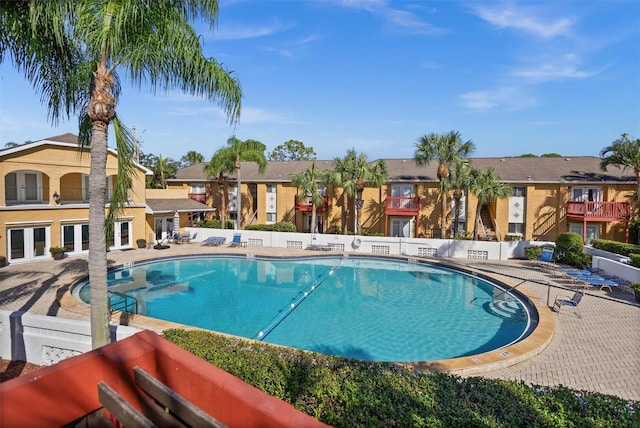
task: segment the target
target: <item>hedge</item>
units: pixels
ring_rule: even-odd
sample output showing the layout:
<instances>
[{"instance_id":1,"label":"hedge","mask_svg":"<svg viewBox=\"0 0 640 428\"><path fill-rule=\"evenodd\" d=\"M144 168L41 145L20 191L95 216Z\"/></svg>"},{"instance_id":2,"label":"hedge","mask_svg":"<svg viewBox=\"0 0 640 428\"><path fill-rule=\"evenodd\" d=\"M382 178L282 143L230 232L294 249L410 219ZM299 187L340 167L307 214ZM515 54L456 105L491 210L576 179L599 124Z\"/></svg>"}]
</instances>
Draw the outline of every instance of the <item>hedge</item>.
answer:
<instances>
[{"instance_id":1,"label":"hedge","mask_svg":"<svg viewBox=\"0 0 640 428\"><path fill-rule=\"evenodd\" d=\"M204 331L167 330L162 335L172 342L267 393L291 404L298 409L325 423L338 427L366 427L381 426L414 427L552 427L603 427L640 426L640 402L627 401L615 396L576 390L563 387L528 386L522 382L486 379L479 377L464 378L438 373L422 373L391 363L379 363L329 356L219 335Z\"/></svg>"}]
</instances>

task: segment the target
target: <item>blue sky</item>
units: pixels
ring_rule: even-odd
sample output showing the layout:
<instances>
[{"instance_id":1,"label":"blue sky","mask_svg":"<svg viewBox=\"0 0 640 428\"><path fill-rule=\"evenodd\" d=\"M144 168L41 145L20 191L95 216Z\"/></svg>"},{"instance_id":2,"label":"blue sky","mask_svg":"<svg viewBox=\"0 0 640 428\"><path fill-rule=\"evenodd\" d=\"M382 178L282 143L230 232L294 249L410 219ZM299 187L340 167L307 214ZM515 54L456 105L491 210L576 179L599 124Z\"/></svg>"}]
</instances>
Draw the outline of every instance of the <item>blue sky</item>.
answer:
<instances>
[{"instance_id":1,"label":"blue sky","mask_svg":"<svg viewBox=\"0 0 640 428\"><path fill-rule=\"evenodd\" d=\"M532 1L324 0L220 0L218 26L214 33L199 25L206 55L214 57L239 76L244 93L241 120L235 128L230 127L218 106L177 92L153 95L149 90L124 85L118 112L127 125L135 126L144 152L177 159L192 149L208 158L231 136L262 141L269 150L291 138L315 149L319 160L343 156L350 147L367 154L369 159L413 157L416 140L425 133L458 131L477 145L473 157L514 156L527 153L595 156L624 132L640 139L640 2L634 0ZM10 62L0 66L0 147L10 141L21 143L67 132L78 133L75 119L50 127L46 109L25 79L14 72Z\"/></svg>"}]
</instances>

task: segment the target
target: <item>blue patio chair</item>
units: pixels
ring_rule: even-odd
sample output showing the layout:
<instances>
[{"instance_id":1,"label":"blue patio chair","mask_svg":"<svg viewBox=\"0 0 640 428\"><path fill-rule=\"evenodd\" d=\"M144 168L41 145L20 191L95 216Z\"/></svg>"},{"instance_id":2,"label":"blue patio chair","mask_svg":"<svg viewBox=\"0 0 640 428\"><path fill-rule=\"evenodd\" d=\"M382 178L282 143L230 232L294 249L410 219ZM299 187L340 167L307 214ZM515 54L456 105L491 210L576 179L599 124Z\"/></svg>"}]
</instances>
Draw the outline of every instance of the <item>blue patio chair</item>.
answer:
<instances>
[{"instance_id":1,"label":"blue patio chair","mask_svg":"<svg viewBox=\"0 0 640 428\"><path fill-rule=\"evenodd\" d=\"M247 243L246 241L242 241L240 233L235 233L232 240L228 246L231 247L238 247L236 246L246 247Z\"/></svg>"},{"instance_id":2,"label":"blue patio chair","mask_svg":"<svg viewBox=\"0 0 640 428\"><path fill-rule=\"evenodd\" d=\"M584 295L584 291L579 290L575 292L571 298L565 297L556 297L552 309L557 312L560 313L561 308L565 306L568 307L573 308L574 314L580 318L582 318L581 314L578 307Z\"/></svg>"},{"instance_id":3,"label":"blue patio chair","mask_svg":"<svg viewBox=\"0 0 640 428\"><path fill-rule=\"evenodd\" d=\"M226 237L221 237L211 236L213 237L209 237L204 240L203 240L201 244L205 246L217 246L221 245L226 241Z\"/></svg>"}]
</instances>

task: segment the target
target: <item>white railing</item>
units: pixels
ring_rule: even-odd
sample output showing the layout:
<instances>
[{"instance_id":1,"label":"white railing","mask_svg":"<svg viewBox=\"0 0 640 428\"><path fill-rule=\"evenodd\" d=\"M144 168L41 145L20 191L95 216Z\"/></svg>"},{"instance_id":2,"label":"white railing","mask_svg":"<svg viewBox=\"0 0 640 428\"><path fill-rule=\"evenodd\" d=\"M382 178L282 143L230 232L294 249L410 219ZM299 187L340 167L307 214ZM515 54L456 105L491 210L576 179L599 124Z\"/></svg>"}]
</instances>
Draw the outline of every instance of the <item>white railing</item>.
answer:
<instances>
[{"instance_id":1,"label":"white railing","mask_svg":"<svg viewBox=\"0 0 640 428\"><path fill-rule=\"evenodd\" d=\"M424 238L410 238L324 234L316 235L323 244L329 245L333 248L343 248L345 252L378 254L382 253L386 254L416 256L423 256L427 254L434 254L438 257L469 258L469 254L486 254L488 260L506 260L512 258L524 258L524 249L530 245L540 246L546 243L542 241L503 241L499 242ZM186 228L189 233L197 232L198 241L214 236L226 237L226 242L230 242L234 234L240 232L243 241L251 242L253 246L259 246L281 248L306 248L312 244L313 235L309 233L296 233L268 232L244 230L196 228Z\"/></svg>"}]
</instances>

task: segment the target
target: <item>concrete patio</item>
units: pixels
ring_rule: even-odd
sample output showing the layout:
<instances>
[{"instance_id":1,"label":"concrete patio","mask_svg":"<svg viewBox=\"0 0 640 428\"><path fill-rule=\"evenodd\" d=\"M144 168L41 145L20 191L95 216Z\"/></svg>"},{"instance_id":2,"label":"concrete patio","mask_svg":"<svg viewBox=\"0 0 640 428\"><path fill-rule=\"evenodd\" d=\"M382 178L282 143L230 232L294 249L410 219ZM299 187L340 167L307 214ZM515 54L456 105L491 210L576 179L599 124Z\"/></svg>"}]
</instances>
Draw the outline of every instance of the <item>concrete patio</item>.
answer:
<instances>
[{"instance_id":1,"label":"concrete patio","mask_svg":"<svg viewBox=\"0 0 640 428\"><path fill-rule=\"evenodd\" d=\"M572 388L614 395L627 399L640 401L640 307L634 300L634 296L627 290L602 291L590 287L579 307L583 318L579 318L569 309L553 315L556 326L555 333L548 347L541 353L527 360L508 367L484 372L483 377L514 380L530 384L549 386L563 385ZM35 314L87 320L86 313L72 312L61 307L58 300L75 280L87 274L87 256L75 256L59 261L54 260L8 266L0 269L0 309L14 312L23 311ZM523 260L496 261L445 258L440 260L469 267L512 283L526 282L519 286L550 306L557 295L571 295L570 282L555 274L554 269ZM198 242L185 245L173 245L168 249L160 251L151 249L108 252L109 266L150 258L202 253L223 253L285 255L305 254L311 256L310 251L259 247L237 248L201 246Z\"/></svg>"}]
</instances>

